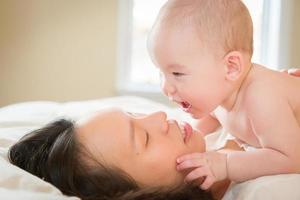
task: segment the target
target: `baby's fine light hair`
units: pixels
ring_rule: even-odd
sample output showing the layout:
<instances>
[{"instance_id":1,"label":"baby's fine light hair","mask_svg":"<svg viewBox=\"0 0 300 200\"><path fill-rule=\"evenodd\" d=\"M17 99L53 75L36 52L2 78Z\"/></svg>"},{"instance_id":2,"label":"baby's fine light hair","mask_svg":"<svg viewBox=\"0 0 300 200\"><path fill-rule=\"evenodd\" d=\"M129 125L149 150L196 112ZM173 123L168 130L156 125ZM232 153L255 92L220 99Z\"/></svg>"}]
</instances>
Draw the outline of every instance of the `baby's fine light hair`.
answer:
<instances>
[{"instance_id":1,"label":"baby's fine light hair","mask_svg":"<svg viewBox=\"0 0 300 200\"><path fill-rule=\"evenodd\" d=\"M157 21L162 24L172 25L185 27L186 26L194 27L197 35L202 43L213 50L225 55L231 51L241 51L248 54L251 59L253 52L253 26L250 14L247 8L241 0L169 0L161 10Z\"/></svg>"}]
</instances>

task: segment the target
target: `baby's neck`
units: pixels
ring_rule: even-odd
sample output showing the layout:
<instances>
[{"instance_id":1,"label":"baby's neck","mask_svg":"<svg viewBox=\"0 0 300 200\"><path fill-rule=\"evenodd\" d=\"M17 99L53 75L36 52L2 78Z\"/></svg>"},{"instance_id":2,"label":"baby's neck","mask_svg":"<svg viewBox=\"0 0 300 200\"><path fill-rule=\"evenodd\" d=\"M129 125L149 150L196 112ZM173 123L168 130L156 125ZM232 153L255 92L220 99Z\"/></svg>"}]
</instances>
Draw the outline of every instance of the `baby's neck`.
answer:
<instances>
[{"instance_id":1,"label":"baby's neck","mask_svg":"<svg viewBox=\"0 0 300 200\"><path fill-rule=\"evenodd\" d=\"M233 87L231 92L229 94L227 99L219 106L228 111L229 112L233 110L239 103L239 100L242 95L244 91L247 87L251 81L252 74L253 72L253 68L257 68L256 64L250 63L249 64L243 75L241 77L236 83Z\"/></svg>"}]
</instances>

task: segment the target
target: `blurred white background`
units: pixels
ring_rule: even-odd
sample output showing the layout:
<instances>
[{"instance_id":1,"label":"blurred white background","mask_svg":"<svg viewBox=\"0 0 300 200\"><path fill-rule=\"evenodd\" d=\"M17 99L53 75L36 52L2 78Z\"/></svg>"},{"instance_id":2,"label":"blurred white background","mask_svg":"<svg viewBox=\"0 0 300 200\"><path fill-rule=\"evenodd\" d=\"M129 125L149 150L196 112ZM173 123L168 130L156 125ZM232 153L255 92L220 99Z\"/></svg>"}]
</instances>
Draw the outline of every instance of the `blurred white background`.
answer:
<instances>
[{"instance_id":1,"label":"blurred white background","mask_svg":"<svg viewBox=\"0 0 300 200\"><path fill-rule=\"evenodd\" d=\"M141 95L158 101L167 102L166 98L162 97L158 85L158 73L153 66L147 54L146 47L147 35L160 7L166 0L42 0L28 0L24 1L12 0L0 0L0 7L0 106L18 102L37 100L60 101L85 100L127 94ZM300 58L297 54L300 50L300 25L297 21L300 17L300 0L244 0L250 11L253 18L255 31L255 46L254 61L268 65L275 69L300 66Z\"/></svg>"}]
</instances>

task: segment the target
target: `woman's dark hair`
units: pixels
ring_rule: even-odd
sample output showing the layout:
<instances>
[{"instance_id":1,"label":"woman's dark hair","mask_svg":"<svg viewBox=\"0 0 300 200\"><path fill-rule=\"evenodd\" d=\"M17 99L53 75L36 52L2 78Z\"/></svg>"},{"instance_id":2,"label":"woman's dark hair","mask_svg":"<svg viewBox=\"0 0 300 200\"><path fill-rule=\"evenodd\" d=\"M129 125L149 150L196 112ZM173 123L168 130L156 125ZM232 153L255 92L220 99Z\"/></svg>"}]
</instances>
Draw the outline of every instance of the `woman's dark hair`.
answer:
<instances>
[{"instance_id":1,"label":"woman's dark hair","mask_svg":"<svg viewBox=\"0 0 300 200\"><path fill-rule=\"evenodd\" d=\"M196 187L184 186L170 189L158 188L140 188L136 182L129 176L121 170L116 167L104 165L94 159L77 139L75 126L73 121L64 119L60 119L49 124L39 129L33 131L24 136L14 145L9 149L8 156L11 163L39 177L52 184L62 191L65 195L72 196L77 196L84 200L146 200L164 200L168 199L185 200L208 200L212 199L211 194ZM92 165L86 161L90 159L94 164Z\"/></svg>"}]
</instances>

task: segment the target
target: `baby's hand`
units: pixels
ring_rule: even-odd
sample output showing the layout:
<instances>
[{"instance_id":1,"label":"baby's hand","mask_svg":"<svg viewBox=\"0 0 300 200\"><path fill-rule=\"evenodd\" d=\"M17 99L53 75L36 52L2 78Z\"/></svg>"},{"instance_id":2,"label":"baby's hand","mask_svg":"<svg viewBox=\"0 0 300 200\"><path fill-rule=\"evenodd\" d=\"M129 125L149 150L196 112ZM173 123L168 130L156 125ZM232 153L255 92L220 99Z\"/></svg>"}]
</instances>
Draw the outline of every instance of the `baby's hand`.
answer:
<instances>
[{"instance_id":1,"label":"baby's hand","mask_svg":"<svg viewBox=\"0 0 300 200\"><path fill-rule=\"evenodd\" d=\"M196 181L204 177L205 179L200 185L201 189L205 190L210 188L215 182L223 180L227 178L227 158L226 154L224 154L214 151L199 153L194 153L181 156L177 160L177 170L181 171L183 170L192 169L185 178L185 182L191 182Z\"/></svg>"}]
</instances>

